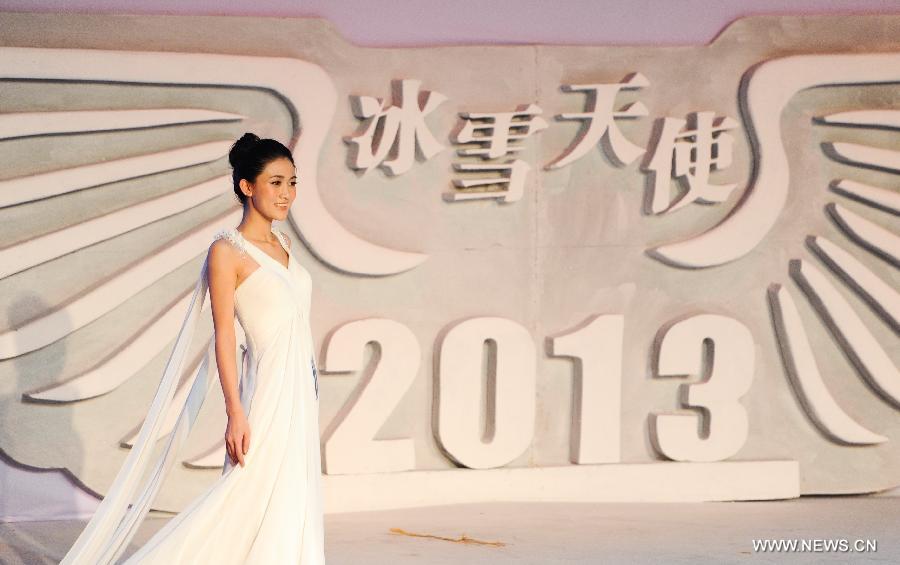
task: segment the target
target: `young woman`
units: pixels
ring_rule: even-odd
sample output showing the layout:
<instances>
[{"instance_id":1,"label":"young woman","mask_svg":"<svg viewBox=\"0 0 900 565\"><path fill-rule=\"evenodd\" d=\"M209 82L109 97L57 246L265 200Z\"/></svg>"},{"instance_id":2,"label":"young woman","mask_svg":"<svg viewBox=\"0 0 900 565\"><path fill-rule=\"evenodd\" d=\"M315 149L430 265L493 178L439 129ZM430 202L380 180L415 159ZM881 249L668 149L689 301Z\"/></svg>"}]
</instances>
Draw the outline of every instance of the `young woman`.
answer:
<instances>
[{"instance_id":1,"label":"young woman","mask_svg":"<svg viewBox=\"0 0 900 565\"><path fill-rule=\"evenodd\" d=\"M122 469L97 511L62 563L113 563L125 551L192 424L210 382L201 381L208 370L206 358L184 406L176 428L145 483L138 483L152 462L149 454L171 401L180 365L208 287L215 331L214 351L228 419L224 440L227 453L221 477L126 560L126 564L324 564L324 538L318 417L318 385L313 342L309 323L311 279L307 270L294 260L287 235L271 226L274 220L285 220L296 195L296 173L290 150L277 141L247 133L234 144L229 154L235 193L243 205L243 219L236 228L219 232L210 246L193 301L140 434ZM247 344L239 363L236 352L235 315L244 331Z\"/></svg>"}]
</instances>

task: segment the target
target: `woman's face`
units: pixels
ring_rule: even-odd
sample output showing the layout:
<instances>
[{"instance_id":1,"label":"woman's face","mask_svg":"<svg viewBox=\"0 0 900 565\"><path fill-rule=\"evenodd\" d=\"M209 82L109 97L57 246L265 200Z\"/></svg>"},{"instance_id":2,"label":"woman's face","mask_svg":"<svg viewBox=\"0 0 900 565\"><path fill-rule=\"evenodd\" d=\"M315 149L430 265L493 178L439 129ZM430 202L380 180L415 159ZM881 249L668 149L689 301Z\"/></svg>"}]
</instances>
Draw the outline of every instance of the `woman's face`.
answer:
<instances>
[{"instance_id":1,"label":"woman's face","mask_svg":"<svg viewBox=\"0 0 900 565\"><path fill-rule=\"evenodd\" d=\"M240 182L245 194L250 191L250 199L255 209L262 215L270 220L285 220L296 195L296 181L295 166L287 158L281 158L269 162L251 185L244 178Z\"/></svg>"}]
</instances>

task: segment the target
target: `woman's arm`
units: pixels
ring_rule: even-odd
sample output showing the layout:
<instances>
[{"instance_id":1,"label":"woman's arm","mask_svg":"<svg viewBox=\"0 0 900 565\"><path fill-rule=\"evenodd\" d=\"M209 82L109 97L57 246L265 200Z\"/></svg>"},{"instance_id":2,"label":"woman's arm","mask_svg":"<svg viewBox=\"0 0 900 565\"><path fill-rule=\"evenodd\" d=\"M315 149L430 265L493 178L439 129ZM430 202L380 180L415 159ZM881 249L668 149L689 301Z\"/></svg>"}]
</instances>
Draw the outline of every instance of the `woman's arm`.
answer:
<instances>
[{"instance_id":1,"label":"woman's arm","mask_svg":"<svg viewBox=\"0 0 900 565\"><path fill-rule=\"evenodd\" d=\"M236 356L236 338L234 328L234 293L236 288L239 259L239 253L226 239L218 239L210 246L208 258L208 280L211 306L214 325L216 359L220 381L224 395L228 425L226 432L226 448L233 461L244 465L243 455L249 450L250 432L239 396Z\"/></svg>"}]
</instances>

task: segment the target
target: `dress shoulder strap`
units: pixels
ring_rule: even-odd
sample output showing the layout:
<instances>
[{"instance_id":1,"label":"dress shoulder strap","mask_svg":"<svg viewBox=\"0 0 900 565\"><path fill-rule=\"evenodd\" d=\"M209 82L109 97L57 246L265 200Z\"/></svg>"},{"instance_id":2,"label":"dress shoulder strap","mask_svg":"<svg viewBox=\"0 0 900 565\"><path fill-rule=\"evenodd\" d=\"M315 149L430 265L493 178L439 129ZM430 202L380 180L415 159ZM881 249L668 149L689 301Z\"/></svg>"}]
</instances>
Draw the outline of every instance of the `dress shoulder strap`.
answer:
<instances>
[{"instance_id":1,"label":"dress shoulder strap","mask_svg":"<svg viewBox=\"0 0 900 565\"><path fill-rule=\"evenodd\" d=\"M227 239L229 243L243 255L247 255L248 251L247 246L247 241L235 227L227 230L220 230L213 238L213 242L220 239ZM272 232L286 251L290 252L291 246L290 241L286 235L281 231L272 226Z\"/></svg>"},{"instance_id":2,"label":"dress shoulder strap","mask_svg":"<svg viewBox=\"0 0 900 565\"><path fill-rule=\"evenodd\" d=\"M243 254L247 253L246 241L241 234L236 228L222 229L214 235L213 241L220 239L226 239ZM274 227L270 231L277 237L281 244L286 250L290 248L290 243L286 235L282 232Z\"/></svg>"},{"instance_id":3,"label":"dress shoulder strap","mask_svg":"<svg viewBox=\"0 0 900 565\"><path fill-rule=\"evenodd\" d=\"M215 234L213 241L220 239L226 239L237 249L244 255L247 253L246 245L245 241L239 232L234 228L222 230Z\"/></svg>"},{"instance_id":4,"label":"dress shoulder strap","mask_svg":"<svg viewBox=\"0 0 900 565\"><path fill-rule=\"evenodd\" d=\"M261 261L257 257L257 253L274 261L270 256L247 242L243 235L235 228L221 230L215 234L213 241L220 239L226 239L244 256L248 255L254 258L257 262ZM290 254L290 244L286 235L272 226L271 230L285 250Z\"/></svg>"},{"instance_id":5,"label":"dress shoulder strap","mask_svg":"<svg viewBox=\"0 0 900 565\"><path fill-rule=\"evenodd\" d=\"M276 236L279 240L281 244L286 250L290 249L290 243L286 235L282 231L272 227L272 231Z\"/></svg>"}]
</instances>

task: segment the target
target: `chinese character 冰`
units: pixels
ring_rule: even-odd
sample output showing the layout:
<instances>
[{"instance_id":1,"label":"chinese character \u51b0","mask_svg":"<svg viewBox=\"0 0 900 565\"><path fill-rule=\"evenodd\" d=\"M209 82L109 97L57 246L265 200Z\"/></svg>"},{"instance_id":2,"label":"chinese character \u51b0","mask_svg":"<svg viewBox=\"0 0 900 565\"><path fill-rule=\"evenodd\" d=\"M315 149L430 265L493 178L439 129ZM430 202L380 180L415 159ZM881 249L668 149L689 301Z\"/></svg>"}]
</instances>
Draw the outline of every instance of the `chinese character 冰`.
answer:
<instances>
[{"instance_id":1,"label":"chinese character \u51b0","mask_svg":"<svg viewBox=\"0 0 900 565\"><path fill-rule=\"evenodd\" d=\"M394 104L387 107L383 99L367 96L352 96L351 101L355 117L368 121L365 131L359 135L344 139L350 146L350 161L353 169L364 169L364 174L380 165L389 175L396 176L409 170L413 163L417 147L426 161L444 148L433 136L423 119L446 99L445 95L432 91L418 91L421 81L413 79L393 80Z\"/></svg>"}]
</instances>

